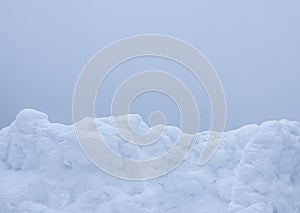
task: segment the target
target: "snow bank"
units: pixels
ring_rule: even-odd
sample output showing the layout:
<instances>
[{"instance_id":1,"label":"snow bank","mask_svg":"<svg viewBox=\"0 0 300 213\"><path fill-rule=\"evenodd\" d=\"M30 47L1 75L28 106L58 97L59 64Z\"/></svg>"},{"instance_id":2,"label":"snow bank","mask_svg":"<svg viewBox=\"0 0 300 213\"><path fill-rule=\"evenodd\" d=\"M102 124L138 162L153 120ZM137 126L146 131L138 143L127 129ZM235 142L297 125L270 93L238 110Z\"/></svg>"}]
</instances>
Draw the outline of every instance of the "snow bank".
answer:
<instances>
[{"instance_id":1,"label":"snow bank","mask_svg":"<svg viewBox=\"0 0 300 213\"><path fill-rule=\"evenodd\" d=\"M284 212L300 212L300 123L284 120L266 122L259 126L255 125L249 125L236 130L225 133L220 146L216 154L208 164L203 167L198 166L199 156L208 136L207 132L200 133L197 146L188 159L174 171L162 177L149 181L134 182L114 178L99 170L89 162L81 150L75 136L73 127L60 124L50 123L46 114L32 110L27 109L20 112L13 123L0 131L0 212L237 212L241 213L250 212L265 212L269 213ZM113 129L111 118L98 118L97 124L102 135L108 141L111 148L122 155L135 159L145 159L162 154L168 150L175 142L180 130L174 127L168 127L165 133L159 142L148 147L139 147L124 142ZM148 127L138 115L130 115L131 124L140 132L147 131Z\"/></svg>"}]
</instances>

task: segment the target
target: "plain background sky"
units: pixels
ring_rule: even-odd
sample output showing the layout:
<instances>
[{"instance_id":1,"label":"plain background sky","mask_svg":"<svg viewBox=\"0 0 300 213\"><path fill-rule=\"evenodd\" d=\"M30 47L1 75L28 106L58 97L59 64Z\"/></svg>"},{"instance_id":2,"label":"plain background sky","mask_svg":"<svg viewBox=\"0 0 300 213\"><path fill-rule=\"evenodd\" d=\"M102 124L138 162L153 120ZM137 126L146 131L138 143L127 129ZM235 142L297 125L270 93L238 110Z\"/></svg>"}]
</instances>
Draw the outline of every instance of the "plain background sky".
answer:
<instances>
[{"instance_id":1,"label":"plain background sky","mask_svg":"<svg viewBox=\"0 0 300 213\"><path fill-rule=\"evenodd\" d=\"M226 94L228 110L227 119L227 129L233 129L248 123L259 123L263 121L283 118L300 121L300 11L300 2L296 0L279 1L269 0L263 1L259 0L243 1L234 0L222 1L209 0L203 1L178 1L170 0L160 1L156 0L148 1L32 1L8 1L0 0L0 96L1 100L0 121L0 128L8 126L22 108L33 108L47 113L51 122L72 123L72 95L78 77L84 65L93 55L108 44L124 37L147 33L164 34L180 38L194 46L210 60L221 80ZM209 103L201 86L177 65L165 60L152 58L140 58L119 67L110 77L99 93L97 101L97 116L109 116L109 101L114 89L129 75L144 69L155 69L166 70L180 77L194 92L201 109L200 113L203 120L203 130L209 127ZM132 107L132 113L139 113L146 118L150 111L160 109L165 112L170 124L178 124L177 107L166 97L155 94L146 94L135 101Z\"/></svg>"}]
</instances>

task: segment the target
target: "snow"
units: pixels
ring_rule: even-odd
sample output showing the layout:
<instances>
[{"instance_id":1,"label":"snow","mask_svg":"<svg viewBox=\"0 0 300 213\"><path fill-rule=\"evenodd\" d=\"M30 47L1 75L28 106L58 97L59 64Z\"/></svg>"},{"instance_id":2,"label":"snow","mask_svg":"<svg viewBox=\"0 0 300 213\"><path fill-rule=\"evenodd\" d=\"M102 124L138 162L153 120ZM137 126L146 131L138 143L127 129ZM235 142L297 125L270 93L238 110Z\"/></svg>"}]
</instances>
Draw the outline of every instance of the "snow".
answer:
<instances>
[{"instance_id":1,"label":"snow","mask_svg":"<svg viewBox=\"0 0 300 213\"><path fill-rule=\"evenodd\" d=\"M189 157L183 164L170 173L159 178L147 181L131 181L119 179L108 175L95 167L82 152L78 143L72 126L50 123L46 114L29 109L20 112L13 123L0 131L0 212L202 212L277 213L300 212L300 123L293 121L282 120L266 122L260 125L248 125L236 130L226 132L223 136L221 144L215 156L205 166L199 166L199 157L208 136L208 132L199 133L198 144ZM152 157L159 156L169 150L175 142L180 130L175 127L166 127L165 133L157 143L147 146L138 146L126 143L118 135L113 127L111 118L98 118L96 122L101 133L113 150L124 156L135 159L147 159ZM140 132L145 132L149 128L143 121L139 115L128 115L134 129Z\"/></svg>"}]
</instances>

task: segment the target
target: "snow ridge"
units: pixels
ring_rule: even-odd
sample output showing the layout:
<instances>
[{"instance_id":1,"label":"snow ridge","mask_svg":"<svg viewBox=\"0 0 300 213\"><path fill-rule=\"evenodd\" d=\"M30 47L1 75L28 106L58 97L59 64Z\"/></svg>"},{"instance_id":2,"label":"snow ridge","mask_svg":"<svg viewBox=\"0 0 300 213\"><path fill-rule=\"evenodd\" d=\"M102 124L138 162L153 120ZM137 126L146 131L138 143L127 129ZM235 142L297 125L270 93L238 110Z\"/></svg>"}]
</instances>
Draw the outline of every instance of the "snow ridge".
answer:
<instances>
[{"instance_id":1,"label":"snow ridge","mask_svg":"<svg viewBox=\"0 0 300 213\"><path fill-rule=\"evenodd\" d=\"M162 177L148 181L127 181L112 177L97 169L86 157L81 150L78 143L72 126L50 123L46 114L29 109L25 109L18 114L15 120L10 126L0 130L0 212L122 212L126 211L131 212L229 212L248 213L257 212L278 213L300 212L300 154L300 123L293 121L282 120L266 122L260 125L248 125L236 130L225 132L220 146L215 156L203 168L198 165L199 156L208 136L208 132L200 133L197 146L186 161L174 171ZM135 159L146 159L162 155L175 143L180 131L177 127L167 127L165 134L157 143L147 147L141 147L126 143L119 137L113 127L111 118L100 118L96 121L100 132L113 150L124 156ZM131 123L136 130L142 132L147 131L149 128L138 115L129 115Z\"/></svg>"}]
</instances>

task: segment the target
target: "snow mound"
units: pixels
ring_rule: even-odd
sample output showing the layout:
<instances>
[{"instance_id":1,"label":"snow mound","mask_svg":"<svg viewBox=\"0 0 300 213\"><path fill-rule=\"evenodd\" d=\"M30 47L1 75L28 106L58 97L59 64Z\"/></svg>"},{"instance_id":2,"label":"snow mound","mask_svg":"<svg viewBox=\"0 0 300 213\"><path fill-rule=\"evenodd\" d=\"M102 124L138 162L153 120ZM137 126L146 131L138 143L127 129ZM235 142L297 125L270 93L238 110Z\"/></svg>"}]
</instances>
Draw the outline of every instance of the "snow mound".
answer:
<instances>
[{"instance_id":1,"label":"snow mound","mask_svg":"<svg viewBox=\"0 0 300 213\"><path fill-rule=\"evenodd\" d=\"M126 181L108 175L95 167L84 155L78 143L72 126L50 123L46 114L32 110L27 109L20 112L13 123L0 131L0 212L230 212L249 213L256 212L279 213L300 212L300 123L284 120L266 122L260 125L250 125L225 133L220 146L215 156L203 168L198 165L199 156L208 136L208 132L199 133L198 144L189 157L182 165L172 172L159 178L148 181ZM180 130L175 127L167 127L164 134L157 143L146 147L142 147L126 143L118 135L113 127L111 118L100 118L96 120L99 130L112 149L124 156L135 159L146 159L164 154L175 142ZM131 124L136 131L145 132L149 128L138 115L129 115Z\"/></svg>"}]
</instances>

